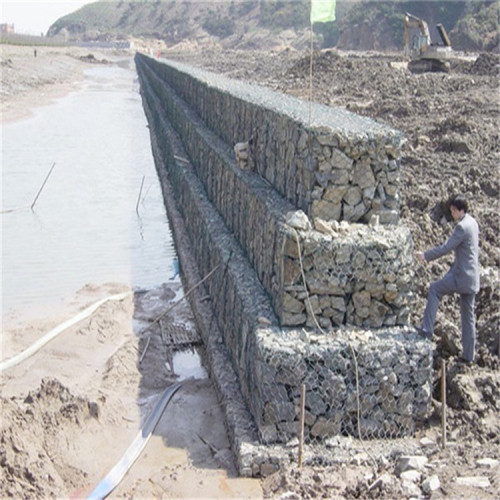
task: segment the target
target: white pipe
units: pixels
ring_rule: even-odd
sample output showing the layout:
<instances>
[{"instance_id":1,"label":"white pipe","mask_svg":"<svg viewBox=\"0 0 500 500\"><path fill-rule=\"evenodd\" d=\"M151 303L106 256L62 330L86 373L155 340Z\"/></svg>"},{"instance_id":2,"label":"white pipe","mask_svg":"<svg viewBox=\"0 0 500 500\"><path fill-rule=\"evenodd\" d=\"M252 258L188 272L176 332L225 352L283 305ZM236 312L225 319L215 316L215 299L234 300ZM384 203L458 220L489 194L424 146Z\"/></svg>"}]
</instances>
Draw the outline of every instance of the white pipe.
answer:
<instances>
[{"instance_id":1,"label":"white pipe","mask_svg":"<svg viewBox=\"0 0 500 500\"><path fill-rule=\"evenodd\" d=\"M0 363L0 373L4 370L12 367L25 360L34 354L46 344L60 333L66 329L92 314L99 307L106 302L112 300L121 300L133 293L134 292L130 291L107 297L96 302L82 311L72 318L62 323L53 329L22 352Z\"/></svg>"},{"instance_id":2,"label":"white pipe","mask_svg":"<svg viewBox=\"0 0 500 500\"><path fill-rule=\"evenodd\" d=\"M137 459L147 443L170 399L181 386L183 382L179 382L172 385L166 389L152 412L145 423L143 428L139 431L134 440L120 460L109 472L86 499L103 499L113 491L123 478L133 464Z\"/></svg>"}]
</instances>

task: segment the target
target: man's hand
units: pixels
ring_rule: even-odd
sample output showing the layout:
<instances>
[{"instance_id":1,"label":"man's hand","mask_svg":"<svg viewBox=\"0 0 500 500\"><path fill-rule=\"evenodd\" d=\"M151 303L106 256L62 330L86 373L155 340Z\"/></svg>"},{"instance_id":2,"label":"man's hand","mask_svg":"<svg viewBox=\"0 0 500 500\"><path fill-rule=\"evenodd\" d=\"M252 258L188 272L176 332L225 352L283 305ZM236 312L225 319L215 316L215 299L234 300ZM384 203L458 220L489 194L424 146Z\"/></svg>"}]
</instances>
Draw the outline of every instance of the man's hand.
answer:
<instances>
[{"instance_id":1,"label":"man's hand","mask_svg":"<svg viewBox=\"0 0 500 500\"><path fill-rule=\"evenodd\" d=\"M425 260L424 252L416 252L415 255L417 260L422 262L426 261Z\"/></svg>"}]
</instances>

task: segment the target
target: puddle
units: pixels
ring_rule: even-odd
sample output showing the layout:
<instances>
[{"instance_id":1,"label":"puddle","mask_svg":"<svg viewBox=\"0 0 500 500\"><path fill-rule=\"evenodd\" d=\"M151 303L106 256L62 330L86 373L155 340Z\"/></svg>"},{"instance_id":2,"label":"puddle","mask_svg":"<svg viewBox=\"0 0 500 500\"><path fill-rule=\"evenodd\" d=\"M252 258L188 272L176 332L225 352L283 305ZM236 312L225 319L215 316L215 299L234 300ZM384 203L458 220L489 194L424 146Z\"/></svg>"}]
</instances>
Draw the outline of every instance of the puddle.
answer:
<instances>
[{"instance_id":1,"label":"puddle","mask_svg":"<svg viewBox=\"0 0 500 500\"><path fill-rule=\"evenodd\" d=\"M178 382L189 378L203 379L208 378L208 374L206 370L202 365L201 358L198 350L193 348L194 349L185 349L174 353L173 358L173 371L178 377Z\"/></svg>"}]
</instances>

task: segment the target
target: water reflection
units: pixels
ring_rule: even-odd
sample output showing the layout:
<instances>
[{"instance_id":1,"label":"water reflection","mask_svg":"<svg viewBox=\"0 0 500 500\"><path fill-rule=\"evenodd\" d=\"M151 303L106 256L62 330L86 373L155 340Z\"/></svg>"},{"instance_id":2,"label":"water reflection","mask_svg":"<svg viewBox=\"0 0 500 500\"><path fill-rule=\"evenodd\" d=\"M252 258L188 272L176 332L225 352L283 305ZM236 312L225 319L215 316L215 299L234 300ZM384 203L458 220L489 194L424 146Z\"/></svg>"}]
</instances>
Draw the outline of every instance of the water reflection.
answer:
<instances>
[{"instance_id":1,"label":"water reflection","mask_svg":"<svg viewBox=\"0 0 500 500\"><path fill-rule=\"evenodd\" d=\"M135 71L119 66L100 66L89 69L82 89L36 111L33 117L19 122L4 124L2 132L2 211L20 207L24 208L2 214L2 287L3 315L13 310L30 313L46 310L88 283L120 282L136 287L154 287L176 275L175 253L151 153L150 140ZM55 167L32 212L29 208L54 161ZM136 213L136 207L143 175L145 179Z\"/></svg>"}]
</instances>

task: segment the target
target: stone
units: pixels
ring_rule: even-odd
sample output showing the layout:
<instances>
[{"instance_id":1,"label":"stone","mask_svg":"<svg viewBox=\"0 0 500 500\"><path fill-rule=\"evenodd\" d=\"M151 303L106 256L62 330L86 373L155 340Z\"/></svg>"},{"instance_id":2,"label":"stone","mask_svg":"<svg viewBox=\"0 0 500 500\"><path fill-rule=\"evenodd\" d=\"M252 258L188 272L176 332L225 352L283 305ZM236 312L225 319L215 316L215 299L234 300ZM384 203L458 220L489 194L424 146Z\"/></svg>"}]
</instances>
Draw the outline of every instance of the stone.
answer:
<instances>
[{"instance_id":1,"label":"stone","mask_svg":"<svg viewBox=\"0 0 500 500\"><path fill-rule=\"evenodd\" d=\"M334 169L341 169L350 170L353 164L353 160L337 149L332 149L331 163Z\"/></svg>"},{"instance_id":2,"label":"stone","mask_svg":"<svg viewBox=\"0 0 500 500\"><path fill-rule=\"evenodd\" d=\"M372 213L371 214L369 217L369 223L368 221L369 226L376 228L379 226L380 222L380 217L378 214Z\"/></svg>"},{"instance_id":3,"label":"stone","mask_svg":"<svg viewBox=\"0 0 500 500\"><path fill-rule=\"evenodd\" d=\"M312 226L306 214L301 210L296 210L298 211L288 212L286 215L285 222L290 226L296 229L307 231L311 230Z\"/></svg>"},{"instance_id":4,"label":"stone","mask_svg":"<svg viewBox=\"0 0 500 500\"><path fill-rule=\"evenodd\" d=\"M357 453L351 460L351 464L357 466L365 464L369 461L369 457L367 453Z\"/></svg>"},{"instance_id":5,"label":"stone","mask_svg":"<svg viewBox=\"0 0 500 500\"><path fill-rule=\"evenodd\" d=\"M316 392L310 391L306 393L306 407L310 409L310 410L314 415L318 416L325 412L327 405L321 395Z\"/></svg>"},{"instance_id":6,"label":"stone","mask_svg":"<svg viewBox=\"0 0 500 500\"><path fill-rule=\"evenodd\" d=\"M406 471L405 471L400 474L400 478L404 480L416 483L416 482L420 482L422 475L420 471L414 470L408 470Z\"/></svg>"},{"instance_id":7,"label":"stone","mask_svg":"<svg viewBox=\"0 0 500 500\"><path fill-rule=\"evenodd\" d=\"M356 309L367 308L370 306L371 300L371 296L369 292L365 291L360 291L362 292L357 292L353 294L352 298L354 305Z\"/></svg>"},{"instance_id":8,"label":"stone","mask_svg":"<svg viewBox=\"0 0 500 500\"><path fill-rule=\"evenodd\" d=\"M398 224L400 218L399 213L395 210L383 210L378 214L379 216L379 220L380 224L388 225L391 224Z\"/></svg>"},{"instance_id":9,"label":"stone","mask_svg":"<svg viewBox=\"0 0 500 500\"><path fill-rule=\"evenodd\" d=\"M421 497L421 492L420 487L413 482L404 480L401 485L404 492L408 497L417 499Z\"/></svg>"},{"instance_id":10,"label":"stone","mask_svg":"<svg viewBox=\"0 0 500 500\"><path fill-rule=\"evenodd\" d=\"M344 264L349 263L351 258L352 252L351 248L346 245L339 248L335 251L335 262L338 264Z\"/></svg>"},{"instance_id":11,"label":"stone","mask_svg":"<svg viewBox=\"0 0 500 500\"><path fill-rule=\"evenodd\" d=\"M330 235L331 236L335 236L336 232L332 229L332 227L330 223L324 220L319 218L315 218L314 221L314 226L316 230L324 234Z\"/></svg>"},{"instance_id":12,"label":"stone","mask_svg":"<svg viewBox=\"0 0 500 500\"><path fill-rule=\"evenodd\" d=\"M259 324L268 326L272 324L270 320L268 318L261 316L260 315L257 319L257 320Z\"/></svg>"},{"instance_id":13,"label":"stone","mask_svg":"<svg viewBox=\"0 0 500 500\"><path fill-rule=\"evenodd\" d=\"M427 464L428 460L426 456L401 456L397 462L396 469L400 475L403 471L411 470L423 470L425 465Z\"/></svg>"},{"instance_id":14,"label":"stone","mask_svg":"<svg viewBox=\"0 0 500 500\"><path fill-rule=\"evenodd\" d=\"M311 205L311 214L312 218L319 218L327 221L334 220L340 220L342 206L339 204L324 200L314 200Z\"/></svg>"},{"instance_id":15,"label":"stone","mask_svg":"<svg viewBox=\"0 0 500 500\"><path fill-rule=\"evenodd\" d=\"M336 204L340 204L348 189L347 185L330 185L325 188L322 198L326 201L329 201Z\"/></svg>"},{"instance_id":16,"label":"stone","mask_svg":"<svg viewBox=\"0 0 500 500\"><path fill-rule=\"evenodd\" d=\"M346 311L346 306L344 297L342 297L332 296L330 299L330 303L332 308L339 311L344 312Z\"/></svg>"},{"instance_id":17,"label":"stone","mask_svg":"<svg viewBox=\"0 0 500 500\"><path fill-rule=\"evenodd\" d=\"M244 160L248 159L248 154L249 144L250 143L246 142L235 143L234 149L235 155L237 160L244 159Z\"/></svg>"},{"instance_id":18,"label":"stone","mask_svg":"<svg viewBox=\"0 0 500 500\"><path fill-rule=\"evenodd\" d=\"M428 495L439 489L441 486L440 481L437 475L433 475L428 478L424 480L421 487L424 493Z\"/></svg>"},{"instance_id":19,"label":"stone","mask_svg":"<svg viewBox=\"0 0 500 500\"><path fill-rule=\"evenodd\" d=\"M455 481L458 485L463 486L467 486L481 488L489 488L491 485L490 481L488 477L480 476L467 476L463 477L457 477Z\"/></svg>"},{"instance_id":20,"label":"stone","mask_svg":"<svg viewBox=\"0 0 500 500\"><path fill-rule=\"evenodd\" d=\"M293 285L301 282L301 272L299 262L295 260L289 259L284 259L283 279L283 283L285 286L289 285ZM286 296L284 294L283 303L286 299Z\"/></svg>"},{"instance_id":21,"label":"stone","mask_svg":"<svg viewBox=\"0 0 500 500\"><path fill-rule=\"evenodd\" d=\"M498 459L487 458L484 458L476 460L476 464L480 467L491 468L495 468L499 466L500 462Z\"/></svg>"},{"instance_id":22,"label":"stone","mask_svg":"<svg viewBox=\"0 0 500 500\"><path fill-rule=\"evenodd\" d=\"M259 427L261 441L264 443L271 443L276 442L278 436L276 426L274 425L265 425Z\"/></svg>"},{"instance_id":23,"label":"stone","mask_svg":"<svg viewBox=\"0 0 500 500\"><path fill-rule=\"evenodd\" d=\"M423 447L431 447L435 445L436 445L436 441L426 437L424 437L420 439L420 445Z\"/></svg>"},{"instance_id":24,"label":"stone","mask_svg":"<svg viewBox=\"0 0 500 500\"><path fill-rule=\"evenodd\" d=\"M288 313L302 313L305 308L304 302L298 300L286 292L283 296L283 309Z\"/></svg>"},{"instance_id":25,"label":"stone","mask_svg":"<svg viewBox=\"0 0 500 500\"><path fill-rule=\"evenodd\" d=\"M263 463L260 467L260 473L261 477L266 477L278 471L279 469L279 464L277 463Z\"/></svg>"},{"instance_id":26,"label":"stone","mask_svg":"<svg viewBox=\"0 0 500 500\"><path fill-rule=\"evenodd\" d=\"M391 485L394 481L393 477L389 474L388 473L384 473L375 480L372 484L368 486L368 491L370 491L376 488L382 487L384 485Z\"/></svg>"},{"instance_id":27,"label":"stone","mask_svg":"<svg viewBox=\"0 0 500 500\"><path fill-rule=\"evenodd\" d=\"M264 423L269 424L281 421L288 421L292 420L295 416L295 408L292 402L278 402L276 403L266 403L264 407Z\"/></svg>"},{"instance_id":28,"label":"stone","mask_svg":"<svg viewBox=\"0 0 500 500\"><path fill-rule=\"evenodd\" d=\"M360 188L355 186L350 188L346 191L346 192L343 199L347 203L352 206L358 205L362 198L362 194Z\"/></svg>"},{"instance_id":29,"label":"stone","mask_svg":"<svg viewBox=\"0 0 500 500\"><path fill-rule=\"evenodd\" d=\"M340 430L340 422L332 419L327 419L323 417L319 417L315 424L312 427L310 432L311 436L323 439L339 434Z\"/></svg>"},{"instance_id":30,"label":"stone","mask_svg":"<svg viewBox=\"0 0 500 500\"><path fill-rule=\"evenodd\" d=\"M368 188L375 186L376 182L371 168L369 164L357 163L353 169L352 182L356 184L363 189Z\"/></svg>"},{"instance_id":31,"label":"stone","mask_svg":"<svg viewBox=\"0 0 500 500\"><path fill-rule=\"evenodd\" d=\"M349 182L349 171L347 170L340 169L336 169L331 172L329 176L331 181L333 184L343 186L347 188L347 186Z\"/></svg>"},{"instance_id":32,"label":"stone","mask_svg":"<svg viewBox=\"0 0 500 500\"><path fill-rule=\"evenodd\" d=\"M305 314L296 314L284 312L282 315L281 319L281 323L282 325L293 326L301 325L305 323L307 318Z\"/></svg>"},{"instance_id":33,"label":"stone","mask_svg":"<svg viewBox=\"0 0 500 500\"><path fill-rule=\"evenodd\" d=\"M356 222L360 220L365 214L367 210L365 204L361 202L354 206L347 204L344 205L344 219L351 222Z\"/></svg>"},{"instance_id":34,"label":"stone","mask_svg":"<svg viewBox=\"0 0 500 500\"><path fill-rule=\"evenodd\" d=\"M356 252L353 258L352 263L354 269L360 269L364 267L366 260L366 258L365 254L360 251L359 251L357 252Z\"/></svg>"}]
</instances>

